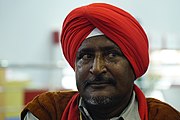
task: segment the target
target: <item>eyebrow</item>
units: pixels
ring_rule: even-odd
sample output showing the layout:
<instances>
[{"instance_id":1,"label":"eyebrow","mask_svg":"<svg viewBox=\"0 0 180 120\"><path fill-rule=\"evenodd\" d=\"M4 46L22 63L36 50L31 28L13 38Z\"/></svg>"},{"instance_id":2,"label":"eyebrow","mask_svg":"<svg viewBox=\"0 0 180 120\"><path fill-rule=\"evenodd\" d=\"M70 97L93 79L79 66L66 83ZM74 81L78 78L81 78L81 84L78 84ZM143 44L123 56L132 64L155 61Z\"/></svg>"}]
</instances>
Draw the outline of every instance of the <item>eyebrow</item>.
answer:
<instances>
[{"instance_id":1,"label":"eyebrow","mask_svg":"<svg viewBox=\"0 0 180 120\"><path fill-rule=\"evenodd\" d=\"M112 50L116 50L121 51L119 47L115 46L107 46L100 48L100 49L104 51L105 50L109 50L107 51Z\"/></svg>"},{"instance_id":2,"label":"eyebrow","mask_svg":"<svg viewBox=\"0 0 180 120\"><path fill-rule=\"evenodd\" d=\"M81 48L78 50L78 53L86 52L84 53L88 52L92 52L96 51L92 48Z\"/></svg>"}]
</instances>

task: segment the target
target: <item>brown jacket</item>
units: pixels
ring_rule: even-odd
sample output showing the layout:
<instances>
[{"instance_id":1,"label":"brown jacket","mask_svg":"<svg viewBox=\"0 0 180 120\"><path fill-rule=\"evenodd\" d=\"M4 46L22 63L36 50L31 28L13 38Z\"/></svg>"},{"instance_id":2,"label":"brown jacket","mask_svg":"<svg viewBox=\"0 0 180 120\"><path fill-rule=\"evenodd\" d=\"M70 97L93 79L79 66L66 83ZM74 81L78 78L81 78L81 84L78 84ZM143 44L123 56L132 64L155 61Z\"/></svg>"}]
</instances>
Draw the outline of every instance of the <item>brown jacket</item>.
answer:
<instances>
[{"instance_id":1,"label":"brown jacket","mask_svg":"<svg viewBox=\"0 0 180 120\"><path fill-rule=\"evenodd\" d=\"M60 120L60 119L62 116L62 114L67 104L71 98L76 92L46 92L48 93L44 93L34 98L34 100L27 104L23 110L21 114L21 119L23 120L28 111L29 111L35 115L35 116L41 120ZM169 105L165 103L155 99L151 98L147 98L148 112L149 116L149 120L180 120L180 113L172 107Z\"/></svg>"}]
</instances>

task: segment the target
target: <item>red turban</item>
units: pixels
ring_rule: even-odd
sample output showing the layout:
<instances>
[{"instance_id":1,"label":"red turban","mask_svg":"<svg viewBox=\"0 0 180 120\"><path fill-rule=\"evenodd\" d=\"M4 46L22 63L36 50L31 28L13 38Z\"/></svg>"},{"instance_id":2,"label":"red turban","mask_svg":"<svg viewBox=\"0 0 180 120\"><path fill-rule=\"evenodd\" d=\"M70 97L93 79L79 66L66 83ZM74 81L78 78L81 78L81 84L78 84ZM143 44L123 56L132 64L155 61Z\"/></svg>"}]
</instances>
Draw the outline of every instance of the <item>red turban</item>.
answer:
<instances>
[{"instance_id":1,"label":"red turban","mask_svg":"<svg viewBox=\"0 0 180 120\"><path fill-rule=\"evenodd\" d=\"M61 38L61 42L63 53L65 57L73 69L75 67L75 63L76 55L77 51L81 44L91 32L94 28L98 28L101 31L109 38L116 43L129 61L133 68L135 73L136 77L137 78L143 75L146 71L148 67L149 63L148 44L148 40L146 34L141 26L137 21L135 18L125 11L112 5L104 3L94 3L89 5L80 7L73 10L69 13L64 21L62 29Z\"/></svg>"}]
</instances>

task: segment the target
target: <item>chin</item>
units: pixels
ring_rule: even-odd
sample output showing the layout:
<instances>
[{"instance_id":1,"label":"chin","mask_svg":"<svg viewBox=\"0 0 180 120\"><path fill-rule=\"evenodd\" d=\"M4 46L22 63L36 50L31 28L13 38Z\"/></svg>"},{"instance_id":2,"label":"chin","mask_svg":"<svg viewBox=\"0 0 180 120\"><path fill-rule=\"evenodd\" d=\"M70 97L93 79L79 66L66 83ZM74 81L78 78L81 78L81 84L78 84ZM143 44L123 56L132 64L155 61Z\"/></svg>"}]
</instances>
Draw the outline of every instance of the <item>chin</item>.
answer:
<instances>
[{"instance_id":1,"label":"chin","mask_svg":"<svg viewBox=\"0 0 180 120\"><path fill-rule=\"evenodd\" d=\"M92 97L86 97L85 96L84 101L88 104L96 106L101 105L99 106L103 105L106 105L111 104L113 100L112 99L111 97L99 96L92 96L94 97L90 96Z\"/></svg>"}]
</instances>

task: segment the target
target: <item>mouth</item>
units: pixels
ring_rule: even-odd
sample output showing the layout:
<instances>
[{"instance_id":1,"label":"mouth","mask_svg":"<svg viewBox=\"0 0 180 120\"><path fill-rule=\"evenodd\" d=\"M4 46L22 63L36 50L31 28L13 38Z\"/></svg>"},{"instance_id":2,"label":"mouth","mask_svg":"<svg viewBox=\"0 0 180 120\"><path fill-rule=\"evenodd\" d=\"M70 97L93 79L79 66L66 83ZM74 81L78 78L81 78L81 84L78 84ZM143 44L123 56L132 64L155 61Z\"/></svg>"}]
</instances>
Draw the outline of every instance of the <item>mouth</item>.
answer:
<instances>
[{"instance_id":1,"label":"mouth","mask_svg":"<svg viewBox=\"0 0 180 120\"><path fill-rule=\"evenodd\" d=\"M92 81L94 82L90 82L86 85L94 89L99 89L112 85L112 83L107 81Z\"/></svg>"}]
</instances>

